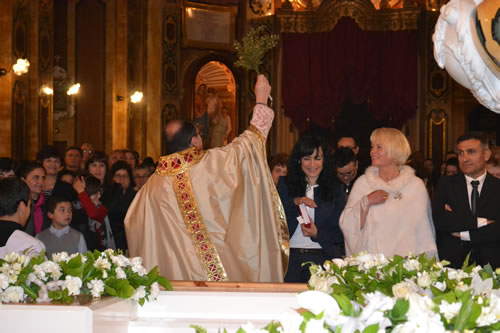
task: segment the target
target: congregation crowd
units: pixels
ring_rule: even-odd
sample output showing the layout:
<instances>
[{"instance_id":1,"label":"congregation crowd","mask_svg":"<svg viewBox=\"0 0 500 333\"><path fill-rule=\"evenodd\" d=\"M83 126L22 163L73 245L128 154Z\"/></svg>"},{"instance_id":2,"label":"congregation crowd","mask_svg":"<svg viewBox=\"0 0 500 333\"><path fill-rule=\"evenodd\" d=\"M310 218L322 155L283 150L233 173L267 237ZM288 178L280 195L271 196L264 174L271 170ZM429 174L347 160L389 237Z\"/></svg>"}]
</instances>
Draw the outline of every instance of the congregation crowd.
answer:
<instances>
[{"instance_id":1,"label":"congregation crowd","mask_svg":"<svg viewBox=\"0 0 500 333\"><path fill-rule=\"evenodd\" d=\"M249 129L225 147L203 150L203 138L200 129L188 121L172 121L166 126L167 153L157 165L150 157L139 162L138 153L128 150L113 150L109 156L87 144L67 149L63 158L54 146L44 147L37 155L37 161L16 161L0 157L0 258L7 253L26 249L38 252L45 248L48 257L55 252L66 251L71 253L112 248L144 257L145 266L159 265L161 273L172 279L292 282L307 282L310 275L307 263L321 264L326 260L366 252L383 254L388 257L424 254L449 261L451 267L460 267L466 259L481 265L489 264L494 268L500 267L500 180L498 147L491 148L485 137L475 133L464 134L457 139L455 150L448 152L442 168L434 168L432 159L424 160L419 152L412 153L406 136L399 130L392 128L375 128L370 137L370 166L358 164L359 144L353 136L342 136L332 150L324 139L312 133L302 135L289 155L279 154L270 159L268 173L264 153L265 141L273 120L274 113L266 104L271 88L264 76L259 75L256 85L256 103ZM283 207L286 220L282 219L276 208Z\"/></svg>"},{"instance_id":2,"label":"congregation crowd","mask_svg":"<svg viewBox=\"0 0 500 333\"><path fill-rule=\"evenodd\" d=\"M152 158L145 158L140 162L138 153L130 150L114 150L107 156L103 151L95 151L91 144L85 143L80 147L69 147L62 158L56 146L45 146L39 151L35 160L15 161L9 158L0 158L0 220L12 223L0 223L0 238L0 253L8 253L10 248L33 246L35 251L44 245L48 258L53 253L64 251L71 253L83 253L89 250L103 250L107 248L127 250L127 243L124 225L124 219L127 211L138 190L144 185L157 166ZM10 236L15 228L39 240L27 238L19 232L21 240ZM13 216L21 210L20 223ZM29 241L25 246L17 243ZM26 208L25 214L21 209Z\"/></svg>"}]
</instances>

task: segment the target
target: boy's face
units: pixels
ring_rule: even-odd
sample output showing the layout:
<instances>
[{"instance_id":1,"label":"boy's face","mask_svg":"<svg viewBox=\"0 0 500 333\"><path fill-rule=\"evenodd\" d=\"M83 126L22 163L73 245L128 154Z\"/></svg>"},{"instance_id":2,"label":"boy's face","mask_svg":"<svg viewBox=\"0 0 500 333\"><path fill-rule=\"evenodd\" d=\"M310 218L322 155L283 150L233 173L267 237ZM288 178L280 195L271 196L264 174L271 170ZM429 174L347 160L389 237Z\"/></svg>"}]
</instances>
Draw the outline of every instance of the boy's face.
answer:
<instances>
[{"instance_id":1,"label":"boy's face","mask_svg":"<svg viewBox=\"0 0 500 333\"><path fill-rule=\"evenodd\" d=\"M48 212L48 216L52 221L52 225L57 229L61 229L70 224L72 217L72 207L73 209L71 202L61 202L56 205L56 206L53 213Z\"/></svg>"},{"instance_id":2,"label":"boy's face","mask_svg":"<svg viewBox=\"0 0 500 333\"><path fill-rule=\"evenodd\" d=\"M102 194L101 191L99 191L95 193L91 195L90 194L90 198L93 203L96 206L98 206L102 203L100 202L101 194Z\"/></svg>"}]
</instances>

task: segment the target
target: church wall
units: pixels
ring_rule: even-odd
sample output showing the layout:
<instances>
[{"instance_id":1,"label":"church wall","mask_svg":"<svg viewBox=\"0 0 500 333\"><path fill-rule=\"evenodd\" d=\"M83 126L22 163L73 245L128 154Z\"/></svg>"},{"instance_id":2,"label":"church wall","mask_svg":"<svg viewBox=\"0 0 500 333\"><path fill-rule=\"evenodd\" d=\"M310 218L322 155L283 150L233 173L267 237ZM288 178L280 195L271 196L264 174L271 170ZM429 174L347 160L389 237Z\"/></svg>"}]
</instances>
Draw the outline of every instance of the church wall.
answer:
<instances>
[{"instance_id":1,"label":"church wall","mask_svg":"<svg viewBox=\"0 0 500 333\"><path fill-rule=\"evenodd\" d=\"M0 156L4 156L11 157L12 155L12 107L14 74L10 72L0 78ZM14 58L12 44L13 32L13 15L0 15L0 29L3 33L0 39L0 68L10 69ZM0 2L0 13L12 13L14 0L5 0Z\"/></svg>"}]
</instances>

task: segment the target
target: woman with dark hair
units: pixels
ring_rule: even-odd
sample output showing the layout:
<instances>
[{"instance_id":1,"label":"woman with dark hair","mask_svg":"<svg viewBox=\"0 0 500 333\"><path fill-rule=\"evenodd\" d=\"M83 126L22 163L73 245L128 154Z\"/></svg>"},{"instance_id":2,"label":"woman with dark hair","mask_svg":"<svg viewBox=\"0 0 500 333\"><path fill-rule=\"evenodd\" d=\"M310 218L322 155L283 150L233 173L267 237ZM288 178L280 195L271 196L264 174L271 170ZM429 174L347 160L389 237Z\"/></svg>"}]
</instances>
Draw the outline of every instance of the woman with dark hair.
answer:
<instances>
[{"instance_id":1,"label":"woman with dark hair","mask_svg":"<svg viewBox=\"0 0 500 333\"><path fill-rule=\"evenodd\" d=\"M116 247L123 250L127 250L127 245L124 225L124 221L127 211L137 192L134 190L135 184L131 167L126 161L116 161L111 168L110 175L113 182L110 193L103 198L103 203L108 207L108 214L115 241Z\"/></svg>"},{"instance_id":2,"label":"woman with dark hair","mask_svg":"<svg viewBox=\"0 0 500 333\"><path fill-rule=\"evenodd\" d=\"M100 180L102 185L105 187L108 185L108 163L107 165L108 157L104 152L100 151L95 151L91 157L87 161L85 165L85 170L91 175L95 177Z\"/></svg>"},{"instance_id":3,"label":"woman with dark hair","mask_svg":"<svg viewBox=\"0 0 500 333\"><path fill-rule=\"evenodd\" d=\"M26 226L25 232L33 236L34 236L44 229L50 226L48 220L43 221L45 213L43 207L45 200L43 192L44 186L45 186L46 172L41 163L34 161L29 160L25 161L22 161L17 171L17 176L26 182L26 183L30 189L30 193L32 201L31 208L31 214Z\"/></svg>"},{"instance_id":4,"label":"woman with dark hair","mask_svg":"<svg viewBox=\"0 0 500 333\"><path fill-rule=\"evenodd\" d=\"M306 262L313 262L320 265L326 260L342 257L344 253L344 241L339 225L339 219L345 204L344 196L341 188L338 184L333 169L333 164L324 141L314 135L306 135L299 139L294 148L290 157L287 176L279 179L277 188L287 217L290 239L290 257L285 282L307 282L310 276L309 265L301 265Z\"/></svg>"},{"instance_id":5,"label":"woman with dark hair","mask_svg":"<svg viewBox=\"0 0 500 333\"><path fill-rule=\"evenodd\" d=\"M139 163L139 155L137 151L131 150L124 150L125 157L126 161L131 167L132 170L134 170Z\"/></svg>"}]
</instances>

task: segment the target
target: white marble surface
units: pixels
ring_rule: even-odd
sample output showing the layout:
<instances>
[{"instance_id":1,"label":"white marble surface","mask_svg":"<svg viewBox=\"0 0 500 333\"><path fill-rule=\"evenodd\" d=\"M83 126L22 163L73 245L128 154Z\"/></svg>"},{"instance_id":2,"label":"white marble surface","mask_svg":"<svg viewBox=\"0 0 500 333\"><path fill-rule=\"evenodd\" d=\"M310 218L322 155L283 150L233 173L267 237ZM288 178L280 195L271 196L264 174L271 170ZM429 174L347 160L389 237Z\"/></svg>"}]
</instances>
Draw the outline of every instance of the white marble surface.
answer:
<instances>
[{"instance_id":1,"label":"white marble surface","mask_svg":"<svg viewBox=\"0 0 500 333\"><path fill-rule=\"evenodd\" d=\"M250 292L181 291L162 291L157 301L147 303L142 307L132 301L115 298L109 298L95 302L87 306L73 305L0 305L0 320L2 333L45 333L73 332L80 333L119 333L132 332L136 333L171 332L181 333L195 331L188 325L195 324L205 327L211 332L216 332L223 327L234 330L243 324L250 322L257 326L265 326L274 319L278 318L285 312L298 308L296 293Z\"/></svg>"}]
</instances>

